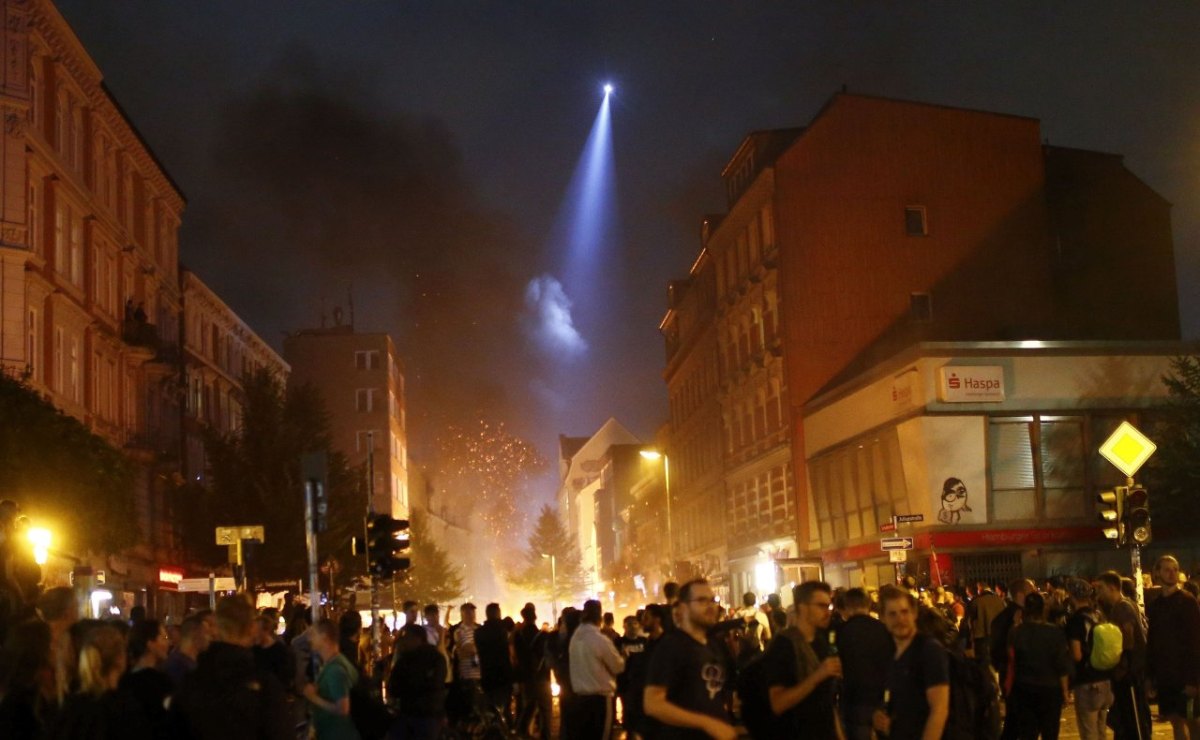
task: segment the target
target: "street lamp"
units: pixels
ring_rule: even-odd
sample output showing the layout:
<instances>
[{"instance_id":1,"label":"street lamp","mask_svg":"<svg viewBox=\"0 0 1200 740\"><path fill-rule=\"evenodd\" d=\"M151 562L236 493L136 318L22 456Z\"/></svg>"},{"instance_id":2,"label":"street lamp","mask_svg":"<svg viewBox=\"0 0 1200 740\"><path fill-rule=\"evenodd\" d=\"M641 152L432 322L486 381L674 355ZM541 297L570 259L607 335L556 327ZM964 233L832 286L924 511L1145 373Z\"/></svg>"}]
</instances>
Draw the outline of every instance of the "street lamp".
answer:
<instances>
[{"instance_id":1,"label":"street lamp","mask_svg":"<svg viewBox=\"0 0 1200 740\"><path fill-rule=\"evenodd\" d=\"M668 455L652 448L640 450L640 455L645 459L654 461L661 460L663 464L665 494L666 498L666 517L668 541L667 545L668 567L668 577L674 577L674 563L672 521L672 498L670 486L669 459Z\"/></svg>"},{"instance_id":2,"label":"street lamp","mask_svg":"<svg viewBox=\"0 0 1200 740\"><path fill-rule=\"evenodd\" d=\"M556 557L552 554L542 553L541 557L550 559L552 583L552 608L553 624L557 625L557 595L556 572Z\"/></svg>"},{"instance_id":3,"label":"street lamp","mask_svg":"<svg viewBox=\"0 0 1200 740\"><path fill-rule=\"evenodd\" d=\"M35 561L38 565L45 565L48 560L49 549L51 542L51 534L49 530L42 528L31 528L27 530L27 537L32 546L33 554Z\"/></svg>"}]
</instances>

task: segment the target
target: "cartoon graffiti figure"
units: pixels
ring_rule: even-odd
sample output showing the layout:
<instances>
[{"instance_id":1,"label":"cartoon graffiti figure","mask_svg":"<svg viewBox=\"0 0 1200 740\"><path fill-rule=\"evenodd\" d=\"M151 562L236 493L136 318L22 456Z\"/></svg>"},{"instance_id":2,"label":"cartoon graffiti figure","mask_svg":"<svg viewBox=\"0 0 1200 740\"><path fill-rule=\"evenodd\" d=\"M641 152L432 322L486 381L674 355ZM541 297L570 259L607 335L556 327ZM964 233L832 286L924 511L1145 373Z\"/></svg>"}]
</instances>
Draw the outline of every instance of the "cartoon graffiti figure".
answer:
<instances>
[{"instance_id":1,"label":"cartoon graffiti figure","mask_svg":"<svg viewBox=\"0 0 1200 740\"><path fill-rule=\"evenodd\" d=\"M938 514L938 521L947 524L960 524L963 512L972 512L968 504L968 492L966 486L960 479L951 477L945 480L941 496L941 509Z\"/></svg>"}]
</instances>

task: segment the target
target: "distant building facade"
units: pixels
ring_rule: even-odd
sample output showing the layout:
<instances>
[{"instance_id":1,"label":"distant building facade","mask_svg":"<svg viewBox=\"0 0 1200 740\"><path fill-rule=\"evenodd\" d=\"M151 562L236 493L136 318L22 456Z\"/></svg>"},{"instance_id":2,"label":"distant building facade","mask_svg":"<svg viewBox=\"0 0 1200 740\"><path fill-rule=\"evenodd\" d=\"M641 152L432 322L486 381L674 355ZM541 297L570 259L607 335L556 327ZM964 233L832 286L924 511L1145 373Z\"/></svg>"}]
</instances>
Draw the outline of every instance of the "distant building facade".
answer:
<instances>
[{"instance_id":1,"label":"distant building facade","mask_svg":"<svg viewBox=\"0 0 1200 740\"><path fill-rule=\"evenodd\" d=\"M321 393L330 421L334 448L344 454L352 467L367 465L372 442L374 446L372 492L373 510L406 519L409 509L407 417L404 368L387 333L358 333L348 324L326 328L298 331L284 339L284 358L291 368L289 383L296 385L311 384Z\"/></svg>"},{"instance_id":2,"label":"distant building facade","mask_svg":"<svg viewBox=\"0 0 1200 740\"><path fill-rule=\"evenodd\" d=\"M183 304L183 343L186 395L183 424L184 474L189 481L204 484L207 477L207 457L203 441L203 431L206 427L222 435L240 431L244 404L243 379L264 369L285 384L289 371L287 363L208 286L193 272L184 268L180 273Z\"/></svg>"},{"instance_id":3,"label":"distant building facade","mask_svg":"<svg viewBox=\"0 0 1200 740\"><path fill-rule=\"evenodd\" d=\"M101 559L93 565L111 574L107 585L117 603L142 603L154 608L161 568L177 569L184 561L167 494L180 465L179 323L178 236L185 198L105 87L102 74L52 2L5 2L0 91L4 119L2 173L0 180L0 363L5 371L25 377L33 388L130 456L138 465L136 499L142 543L130 552Z\"/></svg>"},{"instance_id":4,"label":"distant building facade","mask_svg":"<svg viewBox=\"0 0 1200 740\"><path fill-rule=\"evenodd\" d=\"M731 584L738 591L777 579L762 576L773 566L782 583L805 577L827 551L847 540L834 531L823 537L813 504L804 425L805 405L831 385L865 372L914 343L1032 340L1178 340L1180 329L1168 203L1125 168L1118 156L1043 145L1037 119L842 93L832 97L807 127L749 134L723 172L729 203L728 214L705 219L702 247L716 267L717 370L722 408L725 523ZM681 361L673 301L662 329L668 343L668 388Z\"/></svg>"},{"instance_id":5,"label":"distant building facade","mask_svg":"<svg viewBox=\"0 0 1200 740\"><path fill-rule=\"evenodd\" d=\"M667 447L672 495L672 554L679 579L706 576L720 593L727 587L728 557L725 501L725 452L730 441L725 434L721 364L722 343L718 339L718 317L727 315L717 307L716 267L708 250L702 250L692 267L687 280L673 282L669 288L669 308L660 328L667 340L667 365L664 375L670 399L670 420Z\"/></svg>"}]
</instances>

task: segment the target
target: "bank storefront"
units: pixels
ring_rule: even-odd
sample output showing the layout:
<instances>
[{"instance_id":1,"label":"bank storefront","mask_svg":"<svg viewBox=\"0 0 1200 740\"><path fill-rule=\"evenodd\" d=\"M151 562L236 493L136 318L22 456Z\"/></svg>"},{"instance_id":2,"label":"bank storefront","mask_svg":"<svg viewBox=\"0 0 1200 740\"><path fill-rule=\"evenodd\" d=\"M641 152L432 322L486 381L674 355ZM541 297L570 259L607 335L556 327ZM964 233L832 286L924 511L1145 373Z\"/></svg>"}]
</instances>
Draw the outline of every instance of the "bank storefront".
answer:
<instances>
[{"instance_id":1,"label":"bank storefront","mask_svg":"<svg viewBox=\"0 0 1200 740\"><path fill-rule=\"evenodd\" d=\"M913 543L901 568L927 584L1006 580L1021 575L1089 574L1111 567L1128 567L1128 557L1103 540L1094 503L1096 492L1125 481L1095 450L1123 420L1148 426L1168 395L1162 381L1172 357L1197 351L1197 346L1174 343L1017 342L1013 343L933 343L918 345L827 392L806 406L804 427L813 522L819 535L827 579L836 586L877 585L894 580L898 568L881 548L881 538L894 536ZM894 514L912 520L892 529Z\"/></svg>"}]
</instances>

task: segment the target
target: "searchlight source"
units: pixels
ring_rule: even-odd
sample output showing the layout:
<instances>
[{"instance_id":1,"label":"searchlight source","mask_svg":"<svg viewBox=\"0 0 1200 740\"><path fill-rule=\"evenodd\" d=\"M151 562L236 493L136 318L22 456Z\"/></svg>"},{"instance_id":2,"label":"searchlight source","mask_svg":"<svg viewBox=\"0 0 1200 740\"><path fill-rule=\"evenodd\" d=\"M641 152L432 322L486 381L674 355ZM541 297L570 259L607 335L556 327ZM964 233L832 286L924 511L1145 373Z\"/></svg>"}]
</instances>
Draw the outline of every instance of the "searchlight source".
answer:
<instances>
[{"instance_id":1,"label":"searchlight source","mask_svg":"<svg viewBox=\"0 0 1200 740\"><path fill-rule=\"evenodd\" d=\"M604 93L607 95L611 94L614 90L614 86L610 83L606 83L603 87Z\"/></svg>"}]
</instances>

